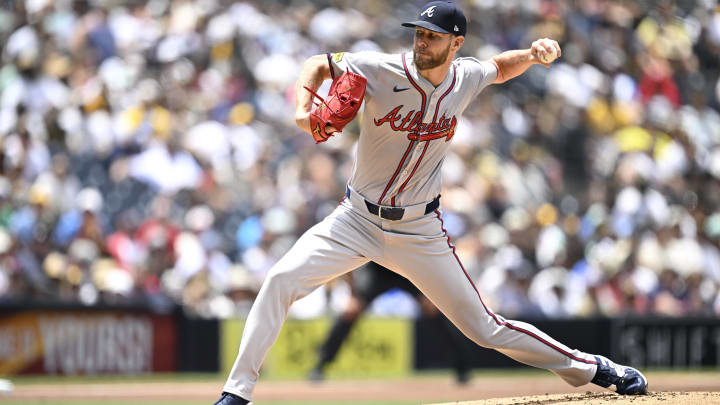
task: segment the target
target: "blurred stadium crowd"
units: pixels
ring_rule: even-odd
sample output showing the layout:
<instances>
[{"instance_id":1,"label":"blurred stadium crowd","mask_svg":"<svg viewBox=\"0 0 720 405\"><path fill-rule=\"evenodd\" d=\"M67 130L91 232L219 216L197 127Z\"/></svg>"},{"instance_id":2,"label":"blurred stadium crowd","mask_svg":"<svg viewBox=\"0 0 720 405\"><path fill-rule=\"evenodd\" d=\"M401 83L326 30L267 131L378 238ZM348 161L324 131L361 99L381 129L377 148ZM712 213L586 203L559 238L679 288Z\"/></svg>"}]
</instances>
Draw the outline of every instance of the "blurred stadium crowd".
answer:
<instances>
[{"instance_id":1,"label":"blurred stadium crowd","mask_svg":"<svg viewBox=\"0 0 720 405\"><path fill-rule=\"evenodd\" d=\"M328 51L380 49L390 52L411 50L412 34L400 26L424 2L263 0L259 1L201 0L0 0L0 167L0 303L37 301L118 304L144 302L163 308L178 303L201 316L226 317L244 313L268 269L307 228L330 212L342 197L351 168L357 126L319 146L294 126L293 82L305 57ZM506 49L527 48L534 39L548 37L559 40L564 56L549 69L534 66L525 75L501 86L490 86L466 112L444 164L443 217L461 258L492 308L509 317L565 317L643 315L720 315L720 7L715 0L655 1L584 0L572 1L475 0L463 3L470 24L462 55L486 59ZM322 314L340 304L348 289L342 281L309 297L295 316Z\"/></svg>"}]
</instances>

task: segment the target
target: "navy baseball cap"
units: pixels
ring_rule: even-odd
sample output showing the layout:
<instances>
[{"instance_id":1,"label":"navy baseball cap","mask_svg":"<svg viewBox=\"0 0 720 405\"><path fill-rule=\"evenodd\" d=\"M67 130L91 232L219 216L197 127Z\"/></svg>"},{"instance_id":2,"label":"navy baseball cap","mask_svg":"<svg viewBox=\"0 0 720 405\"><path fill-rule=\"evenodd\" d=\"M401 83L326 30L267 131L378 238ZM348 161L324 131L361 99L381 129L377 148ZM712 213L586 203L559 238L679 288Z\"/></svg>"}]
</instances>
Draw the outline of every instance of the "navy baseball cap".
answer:
<instances>
[{"instance_id":1,"label":"navy baseball cap","mask_svg":"<svg viewBox=\"0 0 720 405\"><path fill-rule=\"evenodd\" d=\"M448 1L432 1L423 6L418 16L418 20L409 22L402 23L402 26L409 27L422 27L432 31L443 33L449 33L458 36L465 36L467 24L465 16L461 9L452 2Z\"/></svg>"}]
</instances>

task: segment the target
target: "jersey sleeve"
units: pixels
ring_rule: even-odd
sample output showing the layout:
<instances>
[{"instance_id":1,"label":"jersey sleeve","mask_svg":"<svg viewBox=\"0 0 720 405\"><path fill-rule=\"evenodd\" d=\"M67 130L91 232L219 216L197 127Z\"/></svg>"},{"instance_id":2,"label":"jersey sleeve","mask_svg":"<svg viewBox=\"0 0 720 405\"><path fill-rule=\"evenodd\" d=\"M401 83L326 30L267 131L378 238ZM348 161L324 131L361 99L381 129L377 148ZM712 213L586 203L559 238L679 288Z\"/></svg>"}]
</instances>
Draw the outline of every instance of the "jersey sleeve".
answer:
<instances>
[{"instance_id":1,"label":"jersey sleeve","mask_svg":"<svg viewBox=\"0 0 720 405\"><path fill-rule=\"evenodd\" d=\"M477 96L485 87L494 82L497 76L497 68L495 64L489 61L481 61L475 58L462 58L462 61L467 82L474 84L475 88L474 89L473 97Z\"/></svg>"},{"instance_id":2,"label":"jersey sleeve","mask_svg":"<svg viewBox=\"0 0 720 405\"><path fill-rule=\"evenodd\" d=\"M359 74L367 79L374 77L378 70L379 56L376 52L364 51L362 52L352 53L348 52L328 53L327 56L333 78L343 74L346 70Z\"/></svg>"}]
</instances>

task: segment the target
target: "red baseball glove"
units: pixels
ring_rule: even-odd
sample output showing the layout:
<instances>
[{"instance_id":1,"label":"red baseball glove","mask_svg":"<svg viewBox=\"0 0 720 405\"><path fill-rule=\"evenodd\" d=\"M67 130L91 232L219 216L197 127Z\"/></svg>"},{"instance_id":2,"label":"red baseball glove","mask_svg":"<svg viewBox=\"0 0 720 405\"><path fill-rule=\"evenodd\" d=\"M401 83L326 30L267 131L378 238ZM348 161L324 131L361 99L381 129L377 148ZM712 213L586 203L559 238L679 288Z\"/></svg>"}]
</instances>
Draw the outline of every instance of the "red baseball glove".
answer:
<instances>
[{"instance_id":1,"label":"red baseball glove","mask_svg":"<svg viewBox=\"0 0 720 405\"><path fill-rule=\"evenodd\" d=\"M363 76L352 72L345 72L340 76L335 78L331 85L327 99L322 98L309 88L304 86L306 90L310 91L314 97L320 98L321 103L316 103L316 107L311 110L310 115L311 132L317 144L326 141L335 132L340 132L348 123L354 119L362 103L365 93L367 81ZM331 126L335 129L328 133L326 132L326 126Z\"/></svg>"}]
</instances>

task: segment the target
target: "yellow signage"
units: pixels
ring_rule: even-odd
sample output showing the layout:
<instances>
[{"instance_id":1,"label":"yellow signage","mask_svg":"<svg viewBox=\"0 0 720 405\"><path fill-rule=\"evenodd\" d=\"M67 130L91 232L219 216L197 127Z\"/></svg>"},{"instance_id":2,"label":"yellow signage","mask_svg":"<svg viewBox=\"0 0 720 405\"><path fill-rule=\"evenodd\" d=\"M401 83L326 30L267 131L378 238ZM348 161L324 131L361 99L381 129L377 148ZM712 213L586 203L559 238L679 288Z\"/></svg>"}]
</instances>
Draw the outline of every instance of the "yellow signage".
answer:
<instances>
[{"instance_id":1,"label":"yellow signage","mask_svg":"<svg viewBox=\"0 0 720 405\"><path fill-rule=\"evenodd\" d=\"M384 318L363 318L356 324L348 338L344 343L334 362L328 366L326 375L331 378L335 376L400 376L409 374L412 366L412 321L406 319ZM268 354L262 369L263 377L305 377L317 360L317 349L323 342L329 332L332 320L322 318L311 320L290 320L286 321L280 335ZM224 321L221 327L222 355L222 367L226 375L230 370L237 354L244 321L238 320Z\"/></svg>"}]
</instances>

